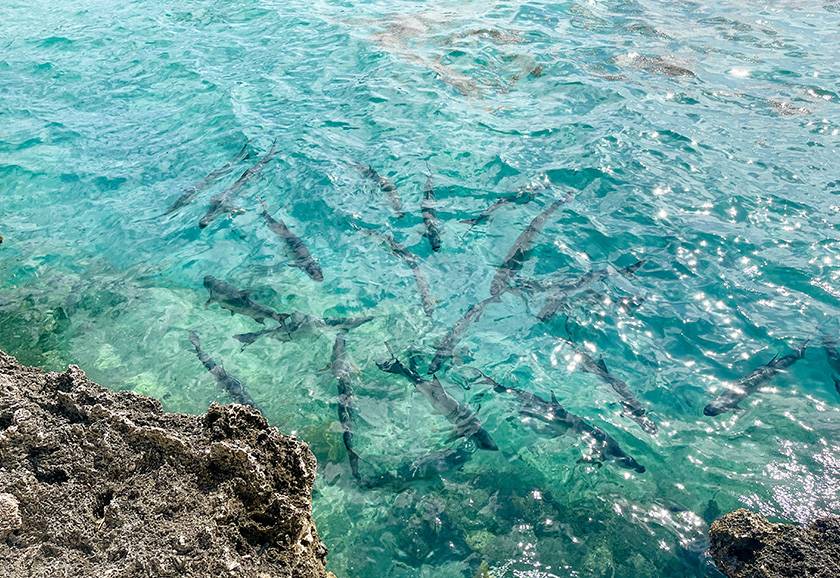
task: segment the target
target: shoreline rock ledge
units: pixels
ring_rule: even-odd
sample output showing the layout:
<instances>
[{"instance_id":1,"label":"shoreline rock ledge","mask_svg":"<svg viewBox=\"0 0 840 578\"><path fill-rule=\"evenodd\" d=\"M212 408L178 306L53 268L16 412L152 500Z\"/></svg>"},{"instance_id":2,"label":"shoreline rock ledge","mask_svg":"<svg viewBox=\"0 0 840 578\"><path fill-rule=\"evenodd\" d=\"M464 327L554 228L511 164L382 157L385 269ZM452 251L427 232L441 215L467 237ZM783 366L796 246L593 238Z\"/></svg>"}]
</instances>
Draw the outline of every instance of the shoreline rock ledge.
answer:
<instances>
[{"instance_id":1,"label":"shoreline rock ledge","mask_svg":"<svg viewBox=\"0 0 840 578\"><path fill-rule=\"evenodd\" d=\"M740 508L716 520L710 528L710 545L709 552L719 569L730 578L837 578L840 574L840 517L834 516L820 519L807 526L772 523L759 514Z\"/></svg>"},{"instance_id":2,"label":"shoreline rock ledge","mask_svg":"<svg viewBox=\"0 0 840 578\"><path fill-rule=\"evenodd\" d=\"M325 566L326 550L319 538L311 516L311 495L317 461L305 443L277 432L256 410L241 405L212 405L204 416L165 413L159 401L129 392L112 392L88 380L80 369L72 365L65 373L48 373L19 365L14 358L0 352L0 567L5 578L66 576L108 578L185 576L263 578L329 578Z\"/></svg>"}]
</instances>

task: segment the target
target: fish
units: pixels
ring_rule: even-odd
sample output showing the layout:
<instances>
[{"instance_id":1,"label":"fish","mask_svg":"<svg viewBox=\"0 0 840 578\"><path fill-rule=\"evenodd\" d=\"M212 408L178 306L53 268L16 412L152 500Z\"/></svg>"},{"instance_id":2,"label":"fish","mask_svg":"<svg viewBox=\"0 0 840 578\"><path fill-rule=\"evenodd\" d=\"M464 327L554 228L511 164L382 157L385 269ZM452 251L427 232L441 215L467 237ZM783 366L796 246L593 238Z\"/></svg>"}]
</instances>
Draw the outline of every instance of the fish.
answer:
<instances>
[{"instance_id":1,"label":"fish","mask_svg":"<svg viewBox=\"0 0 840 578\"><path fill-rule=\"evenodd\" d=\"M658 429L657 425L647 414L646 410L626 383L612 374L608 369L605 362L602 358L596 360L584 349L578 347L569 340L561 339L576 352L583 371L598 376L602 382L610 386L619 397L625 415L635 422L647 433L652 435L657 433Z\"/></svg>"},{"instance_id":2,"label":"fish","mask_svg":"<svg viewBox=\"0 0 840 578\"><path fill-rule=\"evenodd\" d=\"M353 446L353 413L354 415L352 380L353 368L348 358L346 347L346 330L337 332L332 352L331 365L331 371L337 382L338 392L338 415L343 433L343 440L346 450L352 474L357 481L361 481L359 470L359 457Z\"/></svg>"},{"instance_id":3,"label":"fish","mask_svg":"<svg viewBox=\"0 0 840 578\"><path fill-rule=\"evenodd\" d=\"M322 270L319 264L312 256L309 250L300 238L295 235L286 225L281 219L277 219L273 217L268 213L267 208L263 206L262 215L269 229L284 241L294 260L294 266L301 269L313 280L322 283L324 279Z\"/></svg>"},{"instance_id":4,"label":"fish","mask_svg":"<svg viewBox=\"0 0 840 578\"><path fill-rule=\"evenodd\" d=\"M840 352L837 346L837 341L832 339L824 339L824 346L827 356L829 364L834 372L832 377L835 388L838 394L840 394Z\"/></svg>"},{"instance_id":5,"label":"fish","mask_svg":"<svg viewBox=\"0 0 840 578\"><path fill-rule=\"evenodd\" d=\"M510 283L516 276L521 269L530 251L535 237L541 231L548 219L568 198L556 200L533 219L516 240L503 261L491 283L490 294L497 297L510 288Z\"/></svg>"},{"instance_id":6,"label":"fish","mask_svg":"<svg viewBox=\"0 0 840 578\"><path fill-rule=\"evenodd\" d=\"M373 320L373 316L361 316L353 318L328 318L324 319L297 311L286 315L284 322L276 327L269 328L255 332L251 332L234 335L234 338L243 343L243 348L253 343L262 337L269 336L282 341L291 340L296 332L307 329L334 327L342 329L352 329Z\"/></svg>"},{"instance_id":7,"label":"fish","mask_svg":"<svg viewBox=\"0 0 840 578\"><path fill-rule=\"evenodd\" d=\"M183 191L179 198L170 206L164 214L164 216L169 215L177 211L191 202L196 195L215 182L232 172L237 165L251 155L249 143L246 143L235 157L222 166L212 171L200 181L192 185Z\"/></svg>"},{"instance_id":8,"label":"fish","mask_svg":"<svg viewBox=\"0 0 840 578\"><path fill-rule=\"evenodd\" d=\"M705 416L713 417L736 409L741 401L756 391L763 384L769 381L778 374L791 366L805 355L807 342L793 352L783 356L774 356L770 362L737 381L732 388L729 388L706 405L703 411Z\"/></svg>"},{"instance_id":9,"label":"fish","mask_svg":"<svg viewBox=\"0 0 840 578\"><path fill-rule=\"evenodd\" d=\"M579 291L605 279L615 272L625 276L634 275L644 264L644 260L640 260L630 265L619 269L610 267L590 271L580 277L572 283L562 284L552 287L544 304L537 316L541 321L547 321L556 315L563 305L567 304L572 296Z\"/></svg>"},{"instance_id":10,"label":"fish","mask_svg":"<svg viewBox=\"0 0 840 578\"><path fill-rule=\"evenodd\" d=\"M392 354L391 359L385 362L376 362L382 371L402 376L408 379L427 400L433 408L455 426L455 431L452 438L462 437L473 440L479 448L490 451L497 451L498 447L477 416L468 405L460 403L448 393L437 377L433 376L431 380L424 379L415 369L413 357L410 363L410 367L406 367L397 357Z\"/></svg>"},{"instance_id":11,"label":"fish","mask_svg":"<svg viewBox=\"0 0 840 578\"><path fill-rule=\"evenodd\" d=\"M391 234L374 232L366 229L358 229L367 234L377 237L385 241L392 253L401 258L411 269L420 298L422 307L425 314L430 317L433 315L435 308L435 301L431 293L431 289L427 278L421 267L420 261L418 257L396 241Z\"/></svg>"},{"instance_id":12,"label":"fish","mask_svg":"<svg viewBox=\"0 0 840 578\"><path fill-rule=\"evenodd\" d=\"M660 56L653 56L651 57L632 52L616 58L616 63L620 64L629 64L647 72L656 73L671 77L687 77L692 78L696 77L695 73L685 68L669 62Z\"/></svg>"},{"instance_id":13,"label":"fish","mask_svg":"<svg viewBox=\"0 0 840 578\"><path fill-rule=\"evenodd\" d=\"M558 401L552 392L550 402L536 394L511 386L505 386L480 371L481 376L479 381L493 386L495 392L513 395L520 403L520 413L525 416L539 421L547 425L556 435L562 435L570 431L590 437L594 440L593 448L597 453L599 463L609 459L623 468L633 470L639 473L643 473L647 470L620 447L617 441L601 429L588 423L582 418L566 410Z\"/></svg>"},{"instance_id":14,"label":"fish","mask_svg":"<svg viewBox=\"0 0 840 578\"><path fill-rule=\"evenodd\" d=\"M232 315L237 313L251 318L263 325L266 319L272 319L283 325L290 315L277 312L271 308L256 302L251 298L249 292L235 288L234 286L211 275L206 275L204 279L204 286L209 294L207 305L216 301L221 307L230 311Z\"/></svg>"},{"instance_id":15,"label":"fish","mask_svg":"<svg viewBox=\"0 0 840 578\"><path fill-rule=\"evenodd\" d=\"M249 168L229 187L220 193L213 196L210 200L210 208L199 222L199 228L203 229L210 225L213 221L223 213L231 211L234 209L230 204L232 199L242 188L245 184L260 173L268 162L276 155L276 145L277 139L275 139L269 151L253 166Z\"/></svg>"},{"instance_id":16,"label":"fish","mask_svg":"<svg viewBox=\"0 0 840 578\"><path fill-rule=\"evenodd\" d=\"M428 241L433 252L441 251L442 243L436 215L434 189L432 183L431 173L427 179L424 189L424 199L422 205L422 215L425 227L424 236Z\"/></svg>"},{"instance_id":17,"label":"fish","mask_svg":"<svg viewBox=\"0 0 840 578\"><path fill-rule=\"evenodd\" d=\"M195 331L189 332L189 339L195 350L199 360L214 377L217 383L231 398L236 403L244 405L248 405L257 409L259 408L244 386L241 381L227 373L223 366L217 363L202 349L199 337Z\"/></svg>"},{"instance_id":18,"label":"fish","mask_svg":"<svg viewBox=\"0 0 840 578\"><path fill-rule=\"evenodd\" d=\"M430 375L438 372L446 361L452 358L454 354L455 348L462 338L471 324L479 319L483 313L485 308L491 303L500 301L499 295L491 295L491 296L470 306L462 318L452 326L449 331L436 348L434 356L427 371Z\"/></svg>"},{"instance_id":19,"label":"fish","mask_svg":"<svg viewBox=\"0 0 840 578\"><path fill-rule=\"evenodd\" d=\"M402 202L395 184L388 178L381 176L372 166L369 165L360 167L363 176L376 183L381 191L387 194L393 209L397 217L400 218L404 216Z\"/></svg>"},{"instance_id":20,"label":"fish","mask_svg":"<svg viewBox=\"0 0 840 578\"><path fill-rule=\"evenodd\" d=\"M473 226L480 224L488 220L492 213L504 206L508 204L526 204L535 200L540 192L551 187L551 183L546 177L535 183L531 183L519 189L513 194L502 197L498 199L475 217L462 220L459 222Z\"/></svg>"}]
</instances>

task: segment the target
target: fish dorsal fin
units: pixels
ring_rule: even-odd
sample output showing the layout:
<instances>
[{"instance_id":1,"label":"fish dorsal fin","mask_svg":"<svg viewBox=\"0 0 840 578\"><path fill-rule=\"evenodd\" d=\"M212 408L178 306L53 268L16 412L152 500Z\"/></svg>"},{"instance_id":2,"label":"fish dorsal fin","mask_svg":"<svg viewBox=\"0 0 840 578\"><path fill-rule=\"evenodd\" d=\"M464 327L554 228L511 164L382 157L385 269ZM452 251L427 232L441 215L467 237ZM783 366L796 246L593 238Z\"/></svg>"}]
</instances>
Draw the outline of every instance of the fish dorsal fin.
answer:
<instances>
[{"instance_id":1,"label":"fish dorsal fin","mask_svg":"<svg viewBox=\"0 0 840 578\"><path fill-rule=\"evenodd\" d=\"M777 352L774 356L767 364L767 366L772 366L775 364L779 357L779 353Z\"/></svg>"},{"instance_id":2,"label":"fish dorsal fin","mask_svg":"<svg viewBox=\"0 0 840 578\"><path fill-rule=\"evenodd\" d=\"M604 359L601 357L595 362L598 368L602 370L603 372L608 373L609 371L606 364Z\"/></svg>"},{"instance_id":3,"label":"fish dorsal fin","mask_svg":"<svg viewBox=\"0 0 840 578\"><path fill-rule=\"evenodd\" d=\"M559 402L554 392L552 390L550 393L550 398L552 403L556 405L559 405Z\"/></svg>"}]
</instances>

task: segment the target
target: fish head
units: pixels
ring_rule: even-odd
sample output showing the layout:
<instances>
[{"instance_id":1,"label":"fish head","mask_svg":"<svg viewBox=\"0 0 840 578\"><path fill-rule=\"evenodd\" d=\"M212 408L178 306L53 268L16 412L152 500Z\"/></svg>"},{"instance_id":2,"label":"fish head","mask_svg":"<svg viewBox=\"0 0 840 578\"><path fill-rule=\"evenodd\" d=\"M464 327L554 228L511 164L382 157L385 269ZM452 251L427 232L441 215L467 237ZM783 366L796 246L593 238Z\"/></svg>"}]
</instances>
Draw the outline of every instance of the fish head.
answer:
<instances>
[{"instance_id":1,"label":"fish head","mask_svg":"<svg viewBox=\"0 0 840 578\"><path fill-rule=\"evenodd\" d=\"M218 284L218 279L211 275L205 275L203 282L204 287L212 291Z\"/></svg>"},{"instance_id":2,"label":"fish head","mask_svg":"<svg viewBox=\"0 0 840 578\"><path fill-rule=\"evenodd\" d=\"M729 409L722 400L714 400L705 406L703 412L705 416L713 417L725 413Z\"/></svg>"},{"instance_id":3,"label":"fish head","mask_svg":"<svg viewBox=\"0 0 840 578\"><path fill-rule=\"evenodd\" d=\"M633 457L626 455L616 458L616 461L622 468L636 471L638 473L646 473L646 468L637 462Z\"/></svg>"},{"instance_id":4,"label":"fish head","mask_svg":"<svg viewBox=\"0 0 840 578\"><path fill-rule=\"evenodd\" d=\"M322 282L324 279L323 273L321 269L317 264L313 263L308 263L305 268L305 270L309 277L318 282Z\"/></svg>"}]
</instances>

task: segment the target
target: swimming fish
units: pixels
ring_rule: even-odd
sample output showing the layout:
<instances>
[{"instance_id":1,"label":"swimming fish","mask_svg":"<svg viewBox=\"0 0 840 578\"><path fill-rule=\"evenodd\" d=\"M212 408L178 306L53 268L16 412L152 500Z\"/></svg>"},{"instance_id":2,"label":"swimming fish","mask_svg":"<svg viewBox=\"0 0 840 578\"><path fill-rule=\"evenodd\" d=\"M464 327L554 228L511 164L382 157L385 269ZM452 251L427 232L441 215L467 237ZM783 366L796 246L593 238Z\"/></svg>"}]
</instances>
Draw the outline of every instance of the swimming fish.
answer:
<instances>
[{"instance_id":1,"label":"swimming fish","mask_svg":"<svg viewBox=\"0 0 840 578\"><path fill-rule=\"evenodd\" d=\"M560 339L574 350L584 372L596 375L619 395L624 414L639 425L644 431L650 434L657 433L658 427L647 414L645 409L626 383L609 372L603 359L595 360L584 348L579 348L569 340Z\"/></svg>"},{"instance_id":2,"label":"swimming fish","mask_svg":"<svg viewBox=\"0 0 840 578\"><path fill-rule=\"evenodd\" d=\"M204 279L204 286L209 293L207 305L215 301L223 308L229 310L232 315L236 313L250 317L262 325L265 319L273 319L282 325L290 315L279 313L272 309L256 302L251 298L249 292L237 289L232 285L211 275L207 275Z\"/></svg>"},{"instance_id":3,"label":"swimming fish","mask_svg":"<svg viewBox=\"0 0 840 578\"><path fill-rule=\"evenodd\" d=\"M823 342L829 363L833 371L833 375L832 377L836 391L840 395L840 351L838 351L837 342L836 340L827 339Z\"/></svg>"},{"instance_id":4,"label":"swimming fish","mask_svg":"<svg viewBox=\"0 0 840 578\"><path fill-rule=\"evenodd\" d=\"M223 366L216 363L201 347L199 336L194 330L189 333L189 339L195 350L199 360L214 377L219 386L224 389L234 402L239 404L248 405L259 409L256 404L247 391L244 385L237 379L227 373Z\"/></svg>"},{"instance_id":5,"label":"swimming fish","mask_svg":"<svg viewBox=\"0 0 840 578\"><path fill-rule=\"evenodd\" d=\"M230 204L233 198L247 182L260 173L268 162L276 155L276 138L269 151L253 166L248 169L229 187L220 193L213 196L210 200L210 208L198 223L200 228L205 228L223 213L232 211L235 208Z\"/></svg>"},{"instance_id":6,"label":"swimming fish","mask_svg":"<svg viewBox=\"0 0 840 578\"><path fill-rule=\"evenodd\" d=\"M433 358L427 371L429 374L433 374L440 370L444 363L454 355L455 348L462 338L471 324L479 319L487 305L500 300L499 295L492 295L482 301L473 304L464 315L449 331L437 347Z\"/></svg>"},{"instance_id":7,"label":"swimming fish","mask_svg":"<svg viewBox=\"0 0 840 578\"><path fill-rule=\"evenodd\" d=\"M338 415L343 433L343 440L353 476L357 481L362 481L359 472L359 457L353 446L353 394L351 378L353 373L353 369L348 357L346 349L346 331L339 331L334 342L331 361L331 371L337 382L338 390Z\"/></svg>"},{"instance_id":8,"label":"swimming fish","mask_svg":"<svg viewBox=\"0 0 840 578\"><path fill-rule=\"evenodd\" d=\"M633 470L639 473L643 473L647 470L620 447L616 440L600 428L593 426L578 416L567 411L557 400L552 392L551 401L547 401L536 394L517 388L502 385L482 372L478 372L482 375L479 381L492 385L496 392L513 395L520 403L520 414L548 425L558 435L562 435L569 431L573 431L584 436L588 436L594 440L593 448L599 456L598 461L611 460L623 468Z\"/></svg>"},{"instance_id":9,"label":"swimming fish","mask_svg":"<svg viewBox=\"0 0 840 578\"><path fill-rule=\"evenodd\" d=\"M413 383L415 387L427 400L433 408L455 426L454 438L463 437L472 439L479 448L491 451L497 451L498 447L490 435L484 428L476 415L468 405L460 403L449 394L438 379L434 375L430 381L421 377L414 366L413 357L410 363L410 367L405 367L393 353L391 359L383 363L377 362L378 367L386 372L403 376Z\"/></svg>"},{"instance_id":10,"label":"swimming fish","mask_svg":"<svg viewBox=\"0 0 840 578\"><path fill-rule=\"evenodd\" d=\"M322 270L319 264L313 257L303 241L292 232L281 219L273 218L268 212L264 204L262 215L269 229L283 240L293 257L295 266L299 268L315 281L322 282L324 278Z\"/></svg>"},{"instance_id":11,"label":"swimming fish","mask_svg":"<svg viewBox=\"0 0 840 578\"><path fill-rule=\"evenodd\" d=\"M660 56L653 56L651 57L632 52L628 54L620 56L615 59L616 63L620 64L629 64L647 72L656 73L671 77L690 77L692 78L696 76L693 72L685 68L672 63Z\"/></svg>"},{"instance_id":12,"label":"swimming fish","mask_svg":"<svg viewBox=\"0 0 840 578\"><path fill-rule=\"evenodd\" d=\"M475 217L468 219L461 220L462 223L474 226L487 220L494 211L508 204L526 204L531 202L537 198L539 192L549 188L551 183L546 176L535 183L531 183L517 190L514 194L505 196L498 199Z\"/></svg>"},{"instance_id":13,"label":"swimming fish","mask_svg":"<svg viewBox=\"0 0 840 578\"><path fill-rule=\"evenodd\" d=\"M163 215L170 215L191 202L197 194L213 183L232 172L238 164L250 156L251 152L249 147L249 143L246 143L235 157L222 166L209 173L205 178L184 190L181 195L169 208Z\"/></svg>"},{"instance_id":14,"label":"swimming fish","mask_svg":"<svg viewBox=\"0 0 840 578\"><path fill-rule=\"evenodd\" d=\"M299 331L317 329L328 327L334 327L342 329L352 329L372 320L373 316L363 316L352 318L328 318L324 319L297 311L286 315L282 323L278 326L259 331L234 335L234 338L243 343L243 348L253 343L262 337L267 336L284 341L292 339L294 334Z\"/></svg>"},{"instance_id":15,"label":"swimming fish","mask_svg":"<svg viewBox=\"0 0 840 578\"><path fill-rule=\"evenodd\" d=\"M776 356L767 364L755 370L745 377L738 380L733 387L729 388L705 406L703 412L707 416L716 416L734 410L742 400L756 391L762 385L803 357L806 350L807 342L793 352L783 356Z\"/></svg>"},{"instance_id":16,"label":"swimming fish","mask_svg":"<svg viewBox=\"0 0 840 578\"><path fill-rule=\"evenodd\" d=\"M430 286L427 278L421 267L421 263L417 256L396 241L391 234L374 232L366 229L358 229L370 235L376 236L385 241L391 251L405 262L412 271L420 298L422 307L426 315L430 317L434 314L435 302L432 296Z\"/></svg>"},{"instance_id":17,"label":"swimming fish","mask_svg":"<svg viewBox=\"0 0 840 578\"><path fill-rule=\"evenodd\" d=\"M566 305L577 292L607 278L615 272L625 276L633 275L645 263L642 259L631 265L618 269L610 267L590 271L571 283L563 284L551 287L549 294L542 308L536 317L543 321L547 321L556 315L562 306Z\"/></svg>"},{"instance_id":18,"label":"swimming fish","mask_svg":"<svg viewBox=\"0 0 840 578\"><path fill-rule=\"evenodd\" d=\"M432 183L431 173L427 179L424 189L424 199L422 205L422 215L425 227L425 231L424 236L428 241L432 250L436 252L441 250L442 244L436 215L434 189Z\"/></svg>"},{"instance_id":19,"label":"swimming fish","mask_svg":"<svg viewBox=\"0 0 840 578\"><path fill-rule=\"evenodd\" d=\"M497 296L510 288L510 282L520 271L531 249L535 237L542 229L549 218L568 198L556 200L533 219L523 232L519 235L500 266L491 284L490 292L492 296Z\"/></svg>"},{"instance_id":20,"label":"swimming fish","mask_svg":"<svg viewBox=\"0 0 840 578\"><path fill-rule=\"evenodd\" d=\"M397 217L400 218L404 216L401 200L395 184L387 178L380 175L371 165L361 167L361 171L363 176L376 183L381 191L387 194L393 209Z\"/></svg>"}]
</instances>

